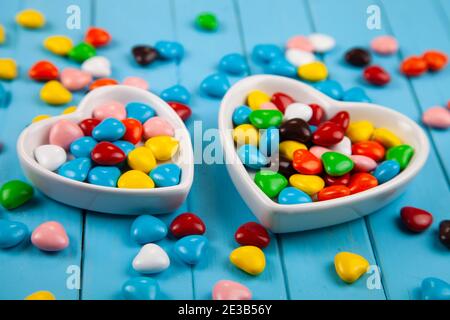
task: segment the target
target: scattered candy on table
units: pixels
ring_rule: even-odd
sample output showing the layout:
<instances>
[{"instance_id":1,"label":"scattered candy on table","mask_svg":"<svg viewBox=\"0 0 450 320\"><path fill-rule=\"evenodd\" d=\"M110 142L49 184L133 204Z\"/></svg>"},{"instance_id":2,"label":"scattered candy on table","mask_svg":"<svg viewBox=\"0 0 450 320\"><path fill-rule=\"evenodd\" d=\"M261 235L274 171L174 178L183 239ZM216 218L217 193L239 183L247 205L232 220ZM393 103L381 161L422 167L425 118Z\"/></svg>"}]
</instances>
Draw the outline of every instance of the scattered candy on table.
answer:
<instances>
[{"instance_id":1,"label":"scattered candy on table","mask_svg":"<svg viewBox=\"0 0 450 320\"><path fill-rule=\"evenodd\" d=\"M0 219L0 249L10 248L19 245L29 235L29 231L27 226L21 222L11 221L3 219Z\"/></svg>"},{"instance_id":2,"label":"scattered candy on table","mask_svg":"<svg viewBox=\"0 0 450 320\"><path fill-rule=\"evenodd\" d=\"M25 300L56 300L55 296L50 292L48 291L39 291L35 292L26 297Z\"/></svg>"},{"instance_id":3,"label":"scattered candy on table","mask_svg":"<svg viewBox=\"0 0 450 320\"><path fill-rule=\"evenodd\" d=\"M206 227L203 221L196 215L192 213L183 213L177 216L170 224L169 229L172 235L177 238L180 238L191 235L203 235L206 231Z\"/></svg>"},{"instance_id":4,"label":"scattered candy on table","mask_svg":"<svg viewBox=\"0 0 450 320\"><path fill-rule=\"evenodd\" d=\"M72 91L78 91L83 89L87 87L92 80L91 74L75 68L66 68L61 71L60 80L62 84L67 90Z\"/></svg>"},{"instance_id":5,"label":"scattered candy on table","mask_svg":"<svg viewBox=\"0 0 450 320\"><path fill-rule=\"evenodd\" d=\"M146 66L158 59L159 55L157 50L151 46L145 45L139 45L132 48L132 54L137 64L144 66Z\"/></svg>"},{"instance_id":6,"label":"scattered candy on table","mask_svg":"<svg viewBox=\"0 0 450 320\"><path fill-rule=\"evenodd\" d=\"M106 78L110 76L111 74L111 65L110 61L106 57L100 56L94 56L82 62L81 68L83 71L89 73L92 77L97 78Z\"/></svg>"},{"instance_id":7,"label":"scattered candy on table","mask_svg":"<svg viewBox=\"0 0 450 320\"><path fill-rule=\"evenodd\" d=\"M246 73L248 69L248 66L245 58L242 54L238 53L231 53L222 57L219 63L219 69L224 72L231 75L238 75L236 76L242 75Z\"/></svg>"},{"instance_id":8,"label":"scattered candy on table","mask_svg":"<svg viewBox=\"0 0 450 320\"><path fill-rule=\"evenodd\" d=\"M217 17L212 13L210 12L203 12L198 15L195 20L195 23L198 28L205 31L215 31L217 30L219 25Z\"/></svg>"},{"instance_id":9,"label":"scattered candy on table","mask_svg":"<svg viewBox=\"0 0 450 320\"><path fill-rule=\"evenodd\" d=\"M356 47L358 48L353 48L349 50L345 53L345 61L351 65L358 67L364 67L370 64L371 60L371 55L369 51L363 48L360 48Z\"/></svg>"},{"instance_id":10,"label":"scattered candy on table","mask_svg":"<svg viewBox=\"0 0 450 320\"><path fill-rule=\"evenodd\" d=\"M18 180L11 180L2 185L0 189L0 203L5 209L10 210L17 208L21 206L30 201L34 194L34 189L28 184L22 181Z\"/></svg>"},{"instance_id":11,"label":"scattered candy on table","mask_svg":"<svg viewBox=\"0 0 450 320\"><path fill-rule=\"evenodd\" d=\"M202 81L200 85L200 89L206 94L211 97L220 98L224 96L226 92L230 87L230 83L224 73L215 73L208 76Z\"/></svg>"},{"instance_id":12,"label":"scattered candy on table","mask_svg":"<svg viewBox=\"0 0 450 320\"><path fill-rule=\"evenodd\" d=\"M158 57L163 60L174 60L180 62L184 55L184 48L182 44L178 42L174 41L161 41L163 40L156 42L155 47L158 53Z\"/></svg>"},{"instance_id":13,"label":"scattered candy on table","mask_svg":"<svg viewBox=\"0 0 450 320\"><path fill-rule=\"evenodd\" d=\"M95 56L96 56L96 48L89 44L84 42L80 42L71 49L68 53L68 57L76 62L81 63Z\"/></svg>"},{"instance_id":14,"label":"scattered candy on table","mask_svg":"<svg viewBox=\"0 0 450 320\"><path fill-rule=\"evenodd\" d=\"M193 265L198 263L206 253L208 245L208 241L206 237L201 235L190 235L182 238L176 241L174 245L174 251L178 258L187 264Z\"/></svg>"},{"instance_id":15,"label":"scattered candy on table","mask_svg":"<svg viewBox=\"0 0 450 320\"><path fill-rule=\"evenodd\" d=\"M11 80L16 78L18 74L16 61L14 59L10 58L0 58L0 79L7 80Z\"/></svg>"},{"instance_id":16,"label":"scattered candy on table","mask_svg":"<svg viewBox=\"0 0 450 320\"><path fill-rule=\"evenodd\" d=\"M421 295L423 300L450 300L450 284L441 279L430 277L423 280L421 286Z\"/></svg>"},{"instance_id":17,"label":"scattered candy on table","mask_svg":"<svg viewBox=\"0 0 450 320\"><path fill-rule=\"evenodd\" d=\"M439 227L439 239L441 243L445 246L450 249L450 220L444 220L440 222Z\"/></svg>"},{"instance_id":18,"label":"scattered candy on table","mask_svg":"<svg viewBox=\"0 0 450 320\"><path fill-rule=\"evenodd\" d=\"M252 294L250 290L245 286L237 282L229 280L220 280L214 285L212 293L212 300L252 300Z\"/></svg>"},{"instance_id":19,"label":"scattered candy on table","mask_svg":"<svg viewBox=\"0 0 450 320\"><path fill-rule=\"evenodd\" d=\"M314 51L318 53L325 53L332 50L335 46L336 43L334 38L328 35L320 33L313 33L308 36L308 40L312 45Z\"/></svg>"},{"instance_id":20,"label":"scattered candy on table","mask_svg":"<svg viewBox=\"0 0 450 320\"><path fill-rule=\"evenodd\" d=\"M373 85L379 86L383 86L389 83L391 79L390 75L389 74L385 69L380 66L376 65L372 65L370 66L365 68L363 74L364 79L369 83Z\"/></svg>"},{"instance_id":21,"label":"scattered candy on table","mask_svg":"<svg viewBox=\"0 0 450 320\"><path fill-rule=\"evenodd\" d=\"M249 222L242 225L236 230L235 237L236 242L244 246L249 245L258 247L262 249L268 246L270 242L270 236L267 230L263 226L258 223L254 222Z\"/></svg>"},{"instance_id":22,"label":"scattered candy on table","mask_svg":"<svg viewBox=\"0 0 450 320\"><path fill-rule=\"evenodd\" d=\"M401 219L405 226L410 230L414 232L421 232L429 228L433 221L433 216L428 212L422 209L417 208L413 207L403 207L401 210Z\"/></svg>"},{"instance_id":23,"label":"scattered candy on table","mask_svg":"<svg viewBox=\"0 0 450 320\"><path fill-rule=\"evenodd\" d=\"M31 240L32 244L38 248L44 251L59 251L64 249L69 246L69 239L65 230L63 226L59 223L55 221L51 221L40 224L32 233Z\"/></svg>"},{"instance_id":24,"label":"scattered candy on table","mask_svg":"<svg viewBox=\"0 0 450 320\"><path fill-rule=\"evenodd\" d=\"M72 113L76 111L77 110L77 106L71 106L67 107L67 108L63 110L61 114L64 115Z\"/></svg>"},{"instance_id":25,"label":"scattered candy on table","mask_svg":"<svg viewBox=\"0 0 450 320\"><path fill-rule=\"evenodd\" d=\"M126 77L122 82L122 84L126 85L131 86L145 90L149 90L149 86L148 82L144 79L139 77L133 77L129 76L131 77Z\"/></svg>"},{"instance_id":26,"label":"scattered candy on table","mask_svg":"<svg viewBox=\"0 0 450 320\"><path fill-rule=\"evenodd\" d=\"M71 92L64 87L61 82L56 80L52 80L44 84L40 91L40 96L41 100L50 105L63 105L68 103L72 100L72 96Z\"/></svg>"},{"instance_id":27,"label":"scattered candy on table","mask_svg":"<svg viewBox=\"0 0 450 320\"><path fill-rule=\"evenodd\" d=\"M2 44L6 42L6 32L4 27L1 23L0 26L0 44Z\"/></svg>"},{"instance_id":28,"label":"scattered candy on table","mask_svg":"<svg viewBox=\"0 0 450 320\"><path fill-rule=\"evenodd\" d=\"M89 91L95 90L96 89L100 87L112 85L117 85L118 83L115 79L107 78L99 78L91 83L89 87Z\"/></svg>"},{"instance_id":29,"label":"scattered candy on table","mask_svg":"<svg viewBox=\"0 0 450 320\"><path fill-rule=\"evenodd\" d=\"M423 113L422 118L422 122L426 125L434 128L445 129L449 128L450 126L450 111L448 108L444 108L439 106L435 106L428 109Z\"/></svg>"},{"instance_id":30,"label":"scattered candy on table","mask_svg":"<svg viewBox=\"0 0 450 320\"><path fill-rule=\"evenodd\" d=\"M136 218L133 223L131 227L131 236L134 241L142 245L158 241L166 237L168 229L164 222L157 218L153 216L149 215L141 215Z\"/></svg>"},{"instance_id":31,"label":"scattered candy on table","mask_svg":"<svg viewBox=\"0 0 450 320\"><path fill-rule=\"evenodd\" d=\"M160 290L158 282L154 279L147 277L133 277L125 282L122 287L123 297L127 300L157 300L160 294Z\"/></svg>"},{"instance_id":32,"label":"scattered candy on table","mask_svg":"<svg viewBox=\"0 0 450 320\"><path fill-rule=\"evenodd\" d=\"M382 35L384 36L379 36L373 39L370 45L371 45L371 49L375 52L381 55L391 55L397 52L398 50L398 44L397 40L393 37L388 35Z\"/></svg>"},{"instance_id":33,"label":"scattered candy on table","mask_svg":"<svg viewBox=\"0 0 450 320\"><path fill-rule=\"evenodd\" d=\"M146 274L150 274L162 272L170 266L170 260L165 250L158 245L153 243L150 243L143 246L132 262L133 269L140 273Z\"/></svg>"},{"instance_id":34,"label":"scattered candy on table","mask_svg":"<svg viewBox=\"0 0 450 320\"><path fill-rule=\"evenodd\" d=\"M258 275L264 271L266 265L265 256L262 250L255 246L243 246L233 250L230 255L230 260L233 265L247 273L254 276Z\"/></svg>"},{"instance_id":35,"label":"scattered candy on table","mask_svg":"<svg viewBox=\"0 0 450 320\"><path fill-rule=\"evenodd\" d=\"M169 102L177 102L185 104L189 104L191 96L190 92L184 86L180 85L176 85L172 86L163 90L160 94L160 96L164 101Z\"/></svg>"},{"instance_id":36,"label":"scattered candy on table","mask_svg":"<svg viewBox=\"0 0 450 320\"><path fill-rule=\"evenodd\" d=\"M84 40L87 43L95 47L96 48L108 45L110 43L112 38L108 31L105 29L97 27L90 27L86 32Z\"/></svg>"},{"instance_id":37,"label":"scattered candy on table","mask_svg":"<svg viewBox=\"0 0 450 320\"><path fill-rule=\"evenodd\" d=\"M359 279L364 273L366 273L369 266L369 262L363 257L357 254L349 252L340 252L335 256L334 260L334 264L336 272L340 278L344 281L348 283L352 283Z\"/></svg>"},{"instance_id":38,"label":"scattered candy on table","mask_svg":"<svg viewBox=\"0 0 450 320\"><path fill-rule=\"evenodd\" d=\"M35 116L32 120L31 122L33 123L41 121L46 119L51 118L51 116L46 114L42 114Z\"/></svg>"},{"instance_id":39,"label":"scattered candy on table","mask_svg":"<svg viewBox=\"0 0 450 320\"><path fill-rule=\"evenodd\" d=\"M67 56L70 51L73 47L73 43L71 39L71 38L68 37L63 35L54 35L46 38L43 43L44 47L48 50L54 54L62 56Z\"/></svg>"},{"instance_id":40,"label":"scattered candy on table","mask_svg":"<svg viewBox=\"0 0 450 320\"><path fill-rule=\"evenodd\" d=\"M31 29L37 29L41 28L45 25L46 21L45 17L40 11L33 9L26 9L19 12L16 16L16 21L20 26Z\"/></svg>"}]
</instances>

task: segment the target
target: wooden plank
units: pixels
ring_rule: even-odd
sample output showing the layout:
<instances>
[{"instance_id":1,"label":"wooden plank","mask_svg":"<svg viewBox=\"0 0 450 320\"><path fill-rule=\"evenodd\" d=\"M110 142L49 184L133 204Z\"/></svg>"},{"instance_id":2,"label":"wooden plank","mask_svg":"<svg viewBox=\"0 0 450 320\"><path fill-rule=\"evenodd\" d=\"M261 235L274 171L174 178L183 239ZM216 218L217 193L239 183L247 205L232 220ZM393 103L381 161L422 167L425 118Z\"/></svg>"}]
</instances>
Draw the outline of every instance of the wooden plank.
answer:
<instances>
[{"instance_id":1,"label":"wooden plank","mask_svg":"<svg viewBox=\"0 0 450 320\"><path fill-rule=\"evenodd\" d=\"M229 262L228 257L230 253L236 246L233 236L235 231L240 224L256 219L251 214L232 184L224 165L203 163L196 166L194 183L189 198L189 208L204 219L207 226L207 234L210 244L210 251L205 260L193 268L195 299L210 299L212 287L218 280L227 279L241 282L252 290L255 299L283 299L287 298L277 244L275 240L265 250L267 266L265 271L257 277L250 276L237 269ZM206 97L199 92L199 85L203 78L216 71L219 60L224 54L242 51L236 15L231 1L217 1L199 0L194 2L186 0L174 0L176 31L178 40L184 44L187 52L186 59L181 63L179 68L180 80L193 94L191 105L194 113L189 128L196 146L200 146L202 139L201 133L194 131L194 121L200 121L203 129L217 129L217 120L219 100ZM198 13L209 11L216 14L220 22L220 26L218 32L208 33L200 32L193 27L193 22ZM203 146L209 145L211 141L204 141ZM232 83L237 79L231 78Z\"/></svg>"},{"instance_id":2,"label":"wooden plank","mask_svg":"<svg viewBox=\"0 0 450 320\"><path fill-rule=\"evenodd\" d=\"M20 67L20 77L9 84L13 95L12 102L8 109L2 111L2 140L5 144L5 149L0 157L0 183L13 179L24 179L23 175L18 163L15 146L17 138L25 126L29 124L33 116L40 113L59 114L63 108L56 108L45 105L39 98L39 91L42 85L29 79L26 72L36 60L45 59L53 61L61 68L71 64L64 59L53 56L42 47L42 40L49 35L56 34L67 34L75 40L82 37L80 30L66 30L66 8L73 2L69 0L56 0L48 1L28 0L26 1L8 1L3 3L0 12L0 20L5 23L9 40L5 51L0 46L0 55L12 56L17 60ZM0 263L1 267L0 282L2 286L0 293L0 299L22 299L29 294L38 290L49 290L55 294L58 299L78 299L79 294L78 290L70 289L65 284L69 276L65 271L71 266L79 268L81 256L82 215L80 210L68 207L49 199L38 192L30 203L11 212L2 211L0 217L24 222L32 231L39 224L49 220L56 220L63 224L70 238L71 244L66 250L58 253L45 253L32 246L29 241L15 248L0 251ZM40 9L46 16L49 23L41 30L26 30L15 25L13 19L18 10L30 7ZM82 0L78 4L86 18L89 19L90 9L88 1ZM79 100L79 94L74 100Z\"/></svg>"},{"instance_id":3,"label":"wooden plank","mask_svg":"<svg viewBox=\"0 0 450 320\"><path fill-rule=\"evenodd\" d=\"M173 39L172 17L169 2L141 0L127 2L115 1L115 5L111 5L111 0L95 0L95 7L96 16L93 23L98 26L106 28L112 35L114 43L98 52L109 58L113 67L113 77L120 81L127 76L138 76L147 80L150 84L151 90L158 92L176 83L176 69L174 63L163 63L144 68L136 65L133 61L131 54L131 47L138 44L152 44L159 40L168 40ZM135 217L129 217L95 213L89 213L86 218L84 243L83 284L82 299L121 299L121 286L130 277L138 275L131 267L131 261L141 248L130 239L130 226ZM169 269L153 277L158 281L161 288L162 299L189 299L193 298L191 268L175 260L171 259L171 265ZM174 240L164 240L159 243L168 253L172 257L171 250ZM163 216L164 221L168 224L175 215L188 209L184 205L177 213Z\"/></svg>"},{"instance_id":4,"label":"wooden plank","mask_svg":"<svg viewBox=\"0 0 450 320\"><path fill-rule=\"evenodd\" d=\"M337 276L334 270L333 261L334 255L340 251L350 251L358 253L364 256L373 264L375 263L364 220L361 219L353 222L314 231L284 235L279 236L290 294L291 299L384 299L383 290L368 290L364 279L350 286L343 283ZM271 1L256 1L240 0L239 6L243 28L246 51L250 54L254 45L262 43L272 43L283 47L288 38L294 35L301 34L307 35L313 31L312 25L318 25L318 31L323 31L317 16L312 22L306 3L293 0L274 5ZM256 73L262 72L261 68L252 64L252 71ZM330 63L334 68L335 61L326 61ZM321 15L320 19L332 19ZM335 12L326 10L330 14Z\"/></svg>"}]
</instances>

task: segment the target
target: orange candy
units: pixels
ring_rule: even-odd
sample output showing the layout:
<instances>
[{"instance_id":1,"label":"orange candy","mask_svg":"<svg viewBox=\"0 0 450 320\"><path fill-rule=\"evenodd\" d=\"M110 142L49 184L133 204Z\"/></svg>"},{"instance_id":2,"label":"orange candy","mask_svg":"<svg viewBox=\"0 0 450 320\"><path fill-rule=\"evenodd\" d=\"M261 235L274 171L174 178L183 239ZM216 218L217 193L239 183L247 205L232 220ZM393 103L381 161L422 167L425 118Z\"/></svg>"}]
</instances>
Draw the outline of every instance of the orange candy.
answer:
<instances>
[{"instance_id":1,"label":"orange candy","mask_svg":"<svg viewBox=\"0 0 450 320\"><path fill-rule=\"evenodd\" d=\"M293 159L293 166L298 172L302 174L313 175L320 174L323 169L321 160L313 154L307 150L299 149L294 152Z\"/></svg>"},{"instance_id":2,"label":"orange candy","mask_svg":"<svg viewBox=\"0 0 450 320\"><path fill-rule=\"evenodd\" d=\"M353 175L352 176L348 186L350 190L351 194L353 194L361 192L372 188L377 186L378 182L376 178L372 175L368 173L357 173Z\"/></svg>"},{"instance_id":3,"label":"orange candy","mask_svg":"<svg viewBox=\"0 0 450 320\"><path fill-rule=\"evenodd\" d=\"M448 62L448 58L446 54L442 52L435 50L428 50L430 51L426 51L423 55L423 58L426 62L429 70L434 71L438 71L444 68Z\"/></svg>"},{"instance_id":4,"label":"orange candy","mask_svg":"<svg viewBox=\"0 0 450 320\"><path fill-rule=\"evenodd\" d=\"M89 91L91 91L100 87L105 86L112 85L116 85L119 83L115 80L110 78L100 78L91 83L91 84L89 87Z\"/></svg>"},{"instance_id":5,"label":"orange candy","mask_svg":"<svg viewBox=\"0 0 450 320\"><path fill-rule=\"evenodd\" d=\"M111 40L111 35L104 29L96 27L93 27L89 28L85 36L85 42L88 43L97 48L103 46L107 45Z\"/></svg>"},{"instance_id":6,"label":"orange candy","mask_svg":"<svg viewBox=\"0 0 450 320\"><path fill-rule=\"evenodd\" d=\"M426 72L428 69L427 61L424 58L416 56L412 56L407 58L402 62L400 71L407 76L418 76Z\"/></svg>"},{"instance_id":7,"label":"orange candy","mask_svg":"<svg viewBox=\"0 0 450 320\"><path fill-rule=\"evenodd\" d=\"M375 141L364 141L353 144L352 149L352 155L361 155L369 157L378 162L384 159L385 153L385 148L379 142Z\"/></svg>"},{"instance_id":8,"label":"orange candy","mask_svg":"<svg viewBox=\"0 0 450 320\"><path fill-rule=\"evenodd\" d=\"M351 192L349 188L345 186L341 185L333 185L335 186L331 186L323 188L318 194L318 200L321 201L330 200L338 198L347 196L351 194Z\"/></svg>"}]
</instances>

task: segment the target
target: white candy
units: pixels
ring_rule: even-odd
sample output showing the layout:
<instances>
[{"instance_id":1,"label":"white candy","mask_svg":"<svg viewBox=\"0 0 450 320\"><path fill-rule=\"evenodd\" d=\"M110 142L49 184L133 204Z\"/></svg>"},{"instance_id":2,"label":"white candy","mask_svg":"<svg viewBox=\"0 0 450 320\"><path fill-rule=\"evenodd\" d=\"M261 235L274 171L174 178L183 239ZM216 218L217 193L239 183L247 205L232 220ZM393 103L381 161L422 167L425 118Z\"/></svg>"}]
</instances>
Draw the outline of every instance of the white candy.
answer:
<instances>
[{"instance_id":1,"label":"white candy","mask_svg":"<svg viewBox=\"0 0 450 320\"><path fill-rule=\"evenodd\" d=\"M90 73L93 77L100 78L109 77L111 74L111 66L110 62L106 57L100 56L95 56L91 58L90 58L83 62L82 66L81 64L81 69L86 72Z\"/></svg>"},{"instance_id":2,"label":"white candy","mask_svg":"<svg viewBox=\"0 0 450 320\"><path fill-rule=\"evenodd\" d=\"M166 269L170 266L170 260L166 252L159 246L150 242L149 244L144 245L134 259L132 263L133 268L137 271L141 273L147 274L152 273L157 273L162 271Z\"/></svg>"},{"instance_id":3,"label":"white candy","mask_svg":"<svg viewBox=\"0 0 450 320\"><path fill-rule=\"evenodd\" d=\"M314 51L320 53L324 53L329 51L334 48L335 44L335 39L332 37L328 35L319 33L313 33L308 36L308 38L312 44L314 48Z\"/></svg>"},{"instance_id":4,"label":"white candy","mask_svg":"<svg viewBox=\"0 0 450 320\"><path fill-rule=\"evenodd\" d=\"M288 61L293 65L297 67L310 63L315 61L316 59L314 54L310 52L304 51L297 49L287 49L285 53L285 57L287 61Z\"/></svg>"},{"instance_id":5,"label":"white candy","mask_svg":"<svg viewBox=\"0 0 450 320\"><path fill-rule=\"evenodd\" d=\"M313 114L313 110L312 109L309 105L301 103L296 103L289 104L287 107L284 114L284 120L286 121L294 118L298 118L302 119L306 122L310 120Z\"/></svg>"},{"instance_id":6,"label":"white candy","mask_svg":"<svg viewBox=\"0 0 450 320\"><path fill-rule=\"evenodd\" d=\"M347 136L343 136L345 137L338 143L328 148L332 151L344 154L345 155L350 156L351 154L351 145L352 147L351 141Z\"/></svg>"},{"instance_id":7,"label":"white candy","mask_svg":"<svg viewBox=\"0 0 450 320\"><path fill-rule=\"evenodd\" d=\"M34 150L34 154L37 162L42 166L47 169L51 171L57 170L60 166L66 162L67 156L66 152L61 146L55 145L47 144L49 145L42 145L38 147Z\"/></svg>"}]
</instances>

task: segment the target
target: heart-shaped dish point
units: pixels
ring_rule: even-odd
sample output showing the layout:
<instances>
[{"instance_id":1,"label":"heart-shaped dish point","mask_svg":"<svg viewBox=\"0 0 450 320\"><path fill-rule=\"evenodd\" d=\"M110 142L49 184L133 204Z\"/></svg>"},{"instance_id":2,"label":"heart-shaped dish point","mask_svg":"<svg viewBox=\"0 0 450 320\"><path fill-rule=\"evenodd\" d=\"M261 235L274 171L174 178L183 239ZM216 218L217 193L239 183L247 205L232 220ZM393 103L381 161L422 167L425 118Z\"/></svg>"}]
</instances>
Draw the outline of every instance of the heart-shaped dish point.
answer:
<instances>
[{"instance_id":1,"label":"heart-shaped dish point","mask_svg":"<svg viewBox=\"0 0 450 320\"><path fill-rule=\"evenodd\" d=\"M171 212L177 209L185 200L192 184L194 171L193 166L193 153L190 136L183 122L168 104L154 94L138 88L122 85L100 87L94 90L84 97L78 107L76 112L47 119L31 124L21 134L17 143L17 150L20 163L25 174L34 185L49 197L60 202L87 210L107 213L124 214L138 214L148 212L154 214ZM91 117L93 110L98 106L112 100L125 104L129 102L140 102L150 105L158 115L168 121L175 130L175 137L179 142L179 151L172 161L180 167L182 172L179 185L160 188L148 189L126 189L106 187L77 181L66 178L45 168L37 163L34 156L34 150L39 146L49 144L49 132L52 125L63 119L76 123Z\"/></svg>"},{"instance_id":2,"label":"heart-shaped dish point","mask_svg":"<svg viewBox=\"0 0 450 320\"><path fill-rule=\"evenodd\" d=\"M235 186L246 203L264 226L277 233L307 230L338 224L362 217L375 211L386 205L400 195L411 180L420 170L425 163L429 153L429 143L423 130L412 120L397 111L376 104L337 101L332 99L308 85L299 81L278 76L266 75L257 75L243 79L232 86L222 100L219 115L219 127L226 165L231 178ZM331 200L290 205L276 203L265 194L254 182L254 173L249 173L236 155L236 150L233 138L233 123L232 118L234 110L245 103L248 93L255 90L259 90L269 95L278 92L282 92L290 96L296 101L309 104L316 103L324 109L327 120L340 111L347 111L352 121L367 120L371 121L375 127L384 127L390 129L405 143L413 147L415 152L408 166L397 176L391 180L372 189L344 197Z\"/></svg>"}]
</instances>

